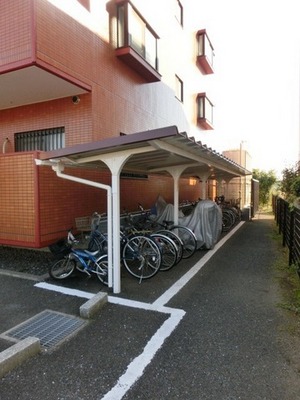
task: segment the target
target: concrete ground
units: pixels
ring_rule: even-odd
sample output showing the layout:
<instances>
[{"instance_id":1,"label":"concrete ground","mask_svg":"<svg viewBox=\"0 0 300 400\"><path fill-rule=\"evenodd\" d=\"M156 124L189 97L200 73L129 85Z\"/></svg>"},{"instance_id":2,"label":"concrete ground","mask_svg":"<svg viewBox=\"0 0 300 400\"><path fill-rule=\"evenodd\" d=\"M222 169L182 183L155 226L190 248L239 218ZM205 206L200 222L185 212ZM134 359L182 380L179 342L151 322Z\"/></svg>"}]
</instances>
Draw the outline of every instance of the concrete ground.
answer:
<instances>
[{"instance_id":1,"label":"concrete ground","mask_svg":"<svg viewBox=\"0 0 300 400\"><path fill-rule=\"evenodd\" d=\"M24 275L20 278L1 272L0 277L1 290L0 295L0 352L9 352L14 345L3 333L45 310L52 310L64 315L80 317L80 309L100 292L107 296L107 302L89 318L85 319L86 325L55 347L32 354L18 366L5 374L0 381L0 400L66 400L70 399L137 400L169 399L210 400L300 400L299 366L292 357L293 349L286 346L292 342L288 332L289 316L277 306L281 299L274 266L278 249L272 237L274 221L261 214L252 221L243 223L218 243L214 250L197 252L191 259L185 260L168 272L161 272L153 278L140 284L124 271L122 279L122 293L117 295L111 293L95 279L76 276L59 284L47 278L40 281Z\"/></svg>"}]
</instances>

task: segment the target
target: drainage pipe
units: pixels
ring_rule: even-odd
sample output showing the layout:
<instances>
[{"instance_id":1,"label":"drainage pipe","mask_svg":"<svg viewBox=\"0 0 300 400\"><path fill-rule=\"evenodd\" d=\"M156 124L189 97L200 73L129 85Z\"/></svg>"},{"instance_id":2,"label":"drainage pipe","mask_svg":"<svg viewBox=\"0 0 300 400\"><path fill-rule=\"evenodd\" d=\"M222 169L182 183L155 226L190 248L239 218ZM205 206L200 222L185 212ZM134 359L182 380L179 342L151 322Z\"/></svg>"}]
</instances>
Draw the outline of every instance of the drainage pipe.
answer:
<instances>
[{"instance_id":1,"label":"drainage pipe","mask_svg":"<svg viewBox=\"0 0 300 400\"><path fill-rule=\"evenodd\" d=\"M96 182L74 176L63 173L64 165L60 162L54 164L50 162L40 160L36 160L36 165L51 165L53 170L55 171L57 176L64 179L102 189L107 191L107 222L108 244L108 285L111 289L113 286L113 274L112 251L112 194L112 190L110 186Z\"/></svg>"}]
</instances>

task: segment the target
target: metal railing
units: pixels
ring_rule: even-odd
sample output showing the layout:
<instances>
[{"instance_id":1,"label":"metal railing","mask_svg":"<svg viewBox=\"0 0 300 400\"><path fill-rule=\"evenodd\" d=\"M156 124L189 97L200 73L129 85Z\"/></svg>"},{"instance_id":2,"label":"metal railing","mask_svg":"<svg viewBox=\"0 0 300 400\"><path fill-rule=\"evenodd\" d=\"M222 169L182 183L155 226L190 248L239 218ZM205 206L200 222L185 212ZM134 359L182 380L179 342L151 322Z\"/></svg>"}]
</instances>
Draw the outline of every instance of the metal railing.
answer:
<instances>
[{"instance_id":1,"label":"metal railing","mask_svg":"<svg viewBox=\"0 0 300 400\"><path fill-rule=\"evenodd\" d=\"M296 265L299 275L300 273L300 209L296 208L291 209L288 202L281 198L274 195L272 201L273 211L275 218L276 222L279 229L279 232L282 236L282 245L288 248L289 252L289 265Z\"/></svg>"}]
</instances>

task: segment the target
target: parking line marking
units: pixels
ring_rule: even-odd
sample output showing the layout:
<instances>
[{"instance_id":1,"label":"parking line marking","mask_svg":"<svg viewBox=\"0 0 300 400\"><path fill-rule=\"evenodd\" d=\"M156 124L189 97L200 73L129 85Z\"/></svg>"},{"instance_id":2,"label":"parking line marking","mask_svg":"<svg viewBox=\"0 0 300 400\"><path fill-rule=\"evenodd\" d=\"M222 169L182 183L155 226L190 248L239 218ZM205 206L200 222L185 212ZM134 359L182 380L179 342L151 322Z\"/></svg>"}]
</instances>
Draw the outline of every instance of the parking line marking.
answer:
<instances>
[{"instance_id":1,"label":"parking line marking","mask_svg":"<svg viewBox=\"0 0 300 400\"><path fill-rule=\"evenodd\" d=\"M139 301L131 300L119 297L108 296L108 302L125 306L142 309L166 313L170 314L169 318L161 325L148 342L141 353L128 365L126 370L123 375L119 378L117 382L100 400L121 400L134 383L142 376L145 369L151 362L156 353L162 346L165 340L170 336L186 313L184 310L170 308L165 306L197 273L224 244L245 222L241 222L218 242L213 249L206 254L183 276L177 281L165 292L156 300L152 303L144 303ZM81 297L91 299L95 294L78 290L61 287L56 285L48 284L44 282L40 282L33 286L58 292L63 294Z\"/></svg>"},{"instance_id":2,"label":"parking line marking","mask_svg":"<svg viewBox=\"0 0 300 400\"><path fill-rule=\"evenodd\" d=\"M240 222L237 226L218 242L213 249L208 251L189 271L178 280L167 290L158 298L157 298L153 304L159 306L165 305L192 279L209 260L224 244L245 222Z\"/></svg>"},{"instance_id":3,"label":"parking line marking","mask_svg":"<svg viewBox=\"0 0 300 400\"><path fill-rule=\"evenodd\" d=\"M41 282L34 285L36 287L52 291L67 295L69 295L82 298L90 299L96 294L92 293L83 291L80 290L63 287L57 285L49 284L45 282Z\"/></svg>"},{"instance_id":4,"label":"parking line marking","mask_svg":"<svg viewBox=\"0 0 300 400\"><path fill-rule=\"evenodd\" d=\"M145 369L151 362L156 353L162 346L164 342L173 332L185 314L185 311L181 310L173 310L170 316L153 335L144 348L141 354L134 359L128 366L125 372L118 380L115 386L100 399L103 400L121 400L133 384L142 376Z\"/></svg>"}]
</instances>

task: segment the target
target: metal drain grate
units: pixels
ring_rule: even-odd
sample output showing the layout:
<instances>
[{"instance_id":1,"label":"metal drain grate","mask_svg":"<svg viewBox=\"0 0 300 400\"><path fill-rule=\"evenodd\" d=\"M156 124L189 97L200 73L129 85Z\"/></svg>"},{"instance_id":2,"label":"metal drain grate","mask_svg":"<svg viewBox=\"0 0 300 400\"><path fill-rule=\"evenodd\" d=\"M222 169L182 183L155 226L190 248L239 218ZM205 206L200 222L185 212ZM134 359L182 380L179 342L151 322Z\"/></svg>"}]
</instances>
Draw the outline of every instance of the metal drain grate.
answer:
<instances>
[{"instance_id":1,"label":"metal drain grate","mask_svg":"<svg viewBox=\"0 0 300 400\"><path fill-rule=\"evenodd\" d=\"M86 324L86 321L76 317L52 311L48 310L47 309L34 317L1 335L10 338L21 340L31 336L39 338L41 346L42 346L48 349L53 347L80 328Z\"/></svg>"}]
</instances>

